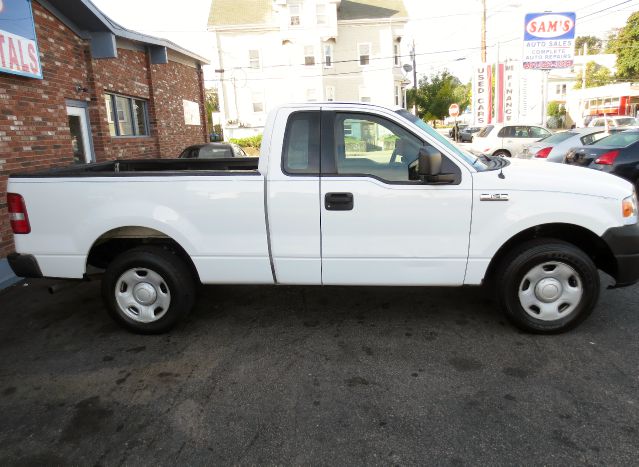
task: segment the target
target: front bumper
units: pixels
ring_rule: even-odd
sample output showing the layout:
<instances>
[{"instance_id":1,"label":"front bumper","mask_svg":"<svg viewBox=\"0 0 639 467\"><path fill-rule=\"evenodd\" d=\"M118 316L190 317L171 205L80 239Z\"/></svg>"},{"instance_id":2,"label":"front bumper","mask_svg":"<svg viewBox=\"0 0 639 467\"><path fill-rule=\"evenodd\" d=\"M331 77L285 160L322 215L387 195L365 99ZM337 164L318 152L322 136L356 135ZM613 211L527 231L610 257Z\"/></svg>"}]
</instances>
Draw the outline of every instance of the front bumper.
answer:
<instances>
[{"instance_id":1,"label":"front bumper","mask_svg":"<svg viewBox=\"0 0 639 467\"><path fill-rule=\"evenodd\" d=\"M622 287L632 285L639 281L639 224L630 225L612 228L608 229L602 236L603 240L607 243L616 260L616 283L615 287Z\"/></svg>"},{"instance_id":2,"label":"front bumper","mask_svg":"<svg viewBox=\"0 0 639 467\"><path fill-rule=\"evenodd\" d=\"M36 259L33 255L15 253L11 253L7 258L9 264L16 276L27 278L41 278L43 275Z\"/></svg>"}]
</instances>

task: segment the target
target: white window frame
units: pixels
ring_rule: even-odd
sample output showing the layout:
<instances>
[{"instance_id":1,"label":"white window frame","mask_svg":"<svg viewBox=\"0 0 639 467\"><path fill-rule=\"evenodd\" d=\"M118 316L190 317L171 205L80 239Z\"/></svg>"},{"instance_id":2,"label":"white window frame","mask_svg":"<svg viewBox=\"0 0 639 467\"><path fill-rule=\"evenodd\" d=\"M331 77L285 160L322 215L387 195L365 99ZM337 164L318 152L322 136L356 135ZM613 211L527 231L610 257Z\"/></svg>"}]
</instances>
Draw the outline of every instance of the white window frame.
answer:
<instances>
[{"instance_id":1,"label":"white window frame","mask_svg":"<svg viewBox=\"0 0 639 467\"><path fill-rule=\"evenodd\" d=\"M249 68L252 69L256 69L258 70L262 68L261 63L261 54L259 49L251 49L248 51L249 57ZM252 51L257 53L257 58L251 57L251 56Z\"/></svg>"},{"instance_id":2,"label":"white window frame","mask_svg":"<svg viewBox=\"0 0 639 467\"><path fill-rule=\"evenodd\" d=\"M304 48L304 65L307 66L312 66L316 65L315 46L313 45L305 45ZM307 59L308 57L312 57L312 63L307 63ZM308 48L312 49L312 54L310 55L307 54L307 49L310 49Z\"/></svg>"},{"instance_id":3,"label":"white window frame","mask_svg":"<svg viewBox=\"0 0 639 467\"><path fill-rule=\"evenodd\" d=\"M400 43L395 41L393 44L393 63L395 67L397 67L401 66L401 60L400 58L401 54Z\"/></svg>"},{"instance_id":4,"label":"white window frame","mask_svg":"<svg viewBox=\"0 0 639 467\"><path fill-rule=\"evenodd\" d=\"M263 113L264 111L264 93L260 91L254 91L251 93L253 113Z\"/></svg>"},{"instance_id":5,"label":"white window frame","mask_svg":"<svg viewBox=\"0 0 639 467\"><path fill-rule=\"evenodd\" d=\"M371 62L372 52L372 43L370 42L365 42L361 43L358 43L357 45L358 59L358 63L360 67L365 67L369 66ZM368 54L362 54L361 48L364 46L368 47ZM368 63L364 64L362 64L362 57L367 55L368 57Z\"/></svg>"},{"instance_id":6,"label":"white window frame","mask_svg":"<svg viewBox=\"0 0 639 467\"><path fill-rule=\"evenodd\" d=\"M368 89L364 86L360 86L359 89L359 102L362 103L370 103L372 102L372 98L370 93ZM368 100L363 100L366 99Z\"/></svg>"},{"instance_id":7,"label":"white window frame","mask_svg":"<svg viewBox=\"0 0 639 467\"><path fill-rule=\"evenodd\" d=\"M317 89L315 88L307 88L305 93L307 102L317 102L318 100L318 96Z\"/></svg>"},{"instance_id":8,"label":"white window frame","mask_svg":"<svg viewBox=\"0 0 639 467\"><path fill-rule=\"evenodd\" d=\"M288 5L289 23L289 27L298 28L302 26L301 14L302 12L302 5L299 3L292 3ZM297 12L295 15L293 12L294 8ZM294 18L298 18L295 21Z\"/></svg>"},{"instance_id":9,"label":"white window frame","mask_svg":"<svg viewBox=\"0 0 639 467\"><path fill-rule=\"evenodd\" d=\"M334 60L333 59L334 53L334 49L333 45L329 43L325 43L322 47L323 53L323 64L325 68L332 68ZM327 47L330 52L327 55ZM329 58L327 61L327 57Z\"/></svg>"},{"instance_id":10,"label":"white window frame","mask_svg":"<svg viewBox=\"0 0 639 467\"><path fill-rule=\"evenodd\" d=\"M319 26L323 26L327 24L327 5L325 4L316 4L316 24ZM324 18L321 21L320 18Z\"/></svg>"},{"instance_id":11,"label":"white window frame","mask_svg":"<svg viewBox=\"0 0 639 467\"><path fill-rule=\"evenodd\" d=\"M326 101L330 102L334 102L335 100L335 86L330 85L325 87L325 95Z\"/></svg>"}]
</instances>

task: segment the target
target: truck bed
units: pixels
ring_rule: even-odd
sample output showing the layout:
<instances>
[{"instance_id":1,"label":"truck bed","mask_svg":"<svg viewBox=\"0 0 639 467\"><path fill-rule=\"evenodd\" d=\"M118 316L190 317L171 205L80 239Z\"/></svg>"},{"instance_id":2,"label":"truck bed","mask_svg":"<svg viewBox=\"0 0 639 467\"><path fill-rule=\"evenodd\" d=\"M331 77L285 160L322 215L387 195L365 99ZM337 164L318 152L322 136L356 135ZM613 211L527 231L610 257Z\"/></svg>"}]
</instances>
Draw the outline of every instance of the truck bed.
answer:
<instances>
[{"instance_id":1,"label":"truck bed","mask_svg":"<svg viewBox=\"0 0 639 467\"><path fill-rule=\"evenodd\" d=\"M75 177L92 177L158 175L222 175L226 174L239 175L257 175L259 158L254 156L245 158L203 159L135 159L117 160L98 163L80 164L41 171L11 174L11 178Z\"/></svg>"}]
</instances>

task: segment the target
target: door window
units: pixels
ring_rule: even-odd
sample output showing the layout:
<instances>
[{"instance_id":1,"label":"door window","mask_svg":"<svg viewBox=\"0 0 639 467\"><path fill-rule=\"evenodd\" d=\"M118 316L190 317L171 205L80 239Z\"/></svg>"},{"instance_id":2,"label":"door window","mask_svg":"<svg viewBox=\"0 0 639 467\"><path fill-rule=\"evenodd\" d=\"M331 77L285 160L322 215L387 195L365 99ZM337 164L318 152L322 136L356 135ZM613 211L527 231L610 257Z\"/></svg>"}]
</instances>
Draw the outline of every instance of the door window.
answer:
<instances>
[{"instance_id":1,"label":"door window","mask_svg":"<svg viewBox=\"0 0 639 467\"><path fill-rule=\"evenodd\" d=\"M549 136L550 136L550 132L540 127L530 127L530 129L529 133L531 138L545 138Z\"/></svg>"},{"instance_id":2,"label":"door window","mask_svg":"<svg viewBox=\"0 0 639 467\"><path fill-rule=\"evenodd\" d=\"M86 150L84 144L82 132L82 124L80 116L76 115L68 115L68 123L71 135L74 163L86 163Z\"/></svg>"},{"instance_id":3,"label":"door window","mask_svg":"<svg viewBox=\"0 0 639 467\"><path fill-rule=\"evenodd\" d=\"M295 112L289 118L285 134L283 160L282 159L283 171L288 174L319 174L320 146L320 116L319 112Z\"/></svg>"},{"instance_id":4,"label":"door window","mask_svg":"<svg viewBox=\"0 0 639 467\"><path fill-rule=\"evenodd\" d=\"M406 182L410 180L409 173L409 165L416 160L420 149L424 145L421 140L391 121L374 116L362 114L338 114L335 119L336 157L336 170L338 175L367 175L391 182Z\"/></svg>"}]
</instances>

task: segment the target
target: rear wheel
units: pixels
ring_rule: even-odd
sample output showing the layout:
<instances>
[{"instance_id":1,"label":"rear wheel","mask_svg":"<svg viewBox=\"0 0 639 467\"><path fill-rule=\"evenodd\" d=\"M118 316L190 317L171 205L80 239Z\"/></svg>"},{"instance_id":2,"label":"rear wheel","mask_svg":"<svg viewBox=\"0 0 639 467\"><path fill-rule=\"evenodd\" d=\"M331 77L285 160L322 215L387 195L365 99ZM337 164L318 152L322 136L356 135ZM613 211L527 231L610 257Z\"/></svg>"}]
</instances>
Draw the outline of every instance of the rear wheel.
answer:
<instances>
[{"instance_id":1,"label":"rear wheel","mask_svg":"<svg viewBox=\"0 0 639 467\"><path fill-rule=\"evenodd\" d=\"M493 152L493 156L500 157L511 157L511 153L506 150L499 150L494 153Z\"/></svg>"},{"instance_id":2,"label":"rear wheel","mask_svg":"<svg viewBox=\"0 0 639 467\"><path fill-rule=\"evenodd\" d=\"M520 328L530 332L541 333L559 333L575 327L591 314L597 302L600 286L598 271L591 259L583 251L568 243L552 239L537 239L523 244L508 255L502 263L498 274L497 293L499 301L509 319Z\"/></svg>"},{"instance_id":3,"label":"rear wheel","mask_svg":"<svg viewBox=\"0 0 639 467\"><path fill-rule=\"evenodd\" d=\"M157 246L142 246L124 252L118 256L108 265L102 280L102 294L109 313L114 320L131 331L146 334L155 334L167 331L172 327L191 310L195 302L196 288L192 272L183 259L171 251Z\"/></svg>"}]
</instances>

